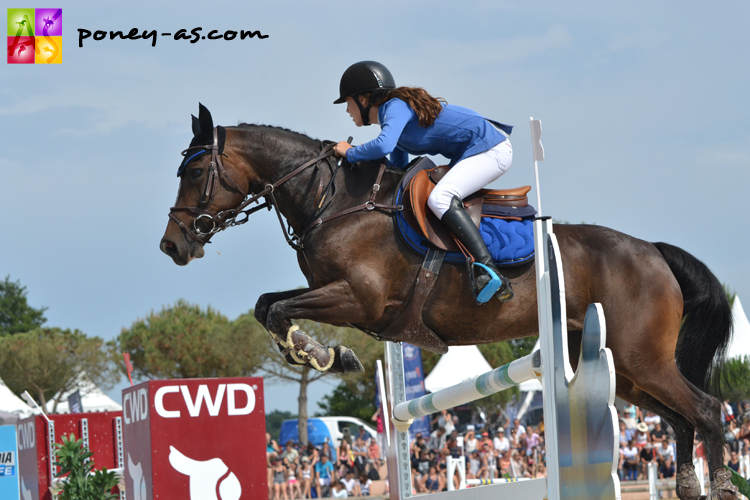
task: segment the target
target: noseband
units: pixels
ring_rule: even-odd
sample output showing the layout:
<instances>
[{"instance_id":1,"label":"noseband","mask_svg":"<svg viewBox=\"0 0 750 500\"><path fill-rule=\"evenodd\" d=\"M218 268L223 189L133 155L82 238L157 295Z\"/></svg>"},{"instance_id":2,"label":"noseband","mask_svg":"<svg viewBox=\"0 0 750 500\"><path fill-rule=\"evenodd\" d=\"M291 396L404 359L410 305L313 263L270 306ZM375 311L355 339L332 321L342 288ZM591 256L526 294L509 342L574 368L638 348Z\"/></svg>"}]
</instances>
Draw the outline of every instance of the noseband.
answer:
<instances>
[{"instance_id":1,"label":"noseband","mask_svg":"<svg viewBox=\"0 0 750 500\"><path fill-rule=\"evenodd\" d=\"M274 196L274 190L304 170L333 155L335 143L327 144L316 157L298 167L293 171L272 184L267 184L263 190L256 194L246 194L225 170L219 151L218 130L215 126L213 132L213 145L197 145L189 148L182 152L183 157L191 150L211 150L211 158L207 179L202 198L197 207L174 207L170 208L169 218L173 220L193 241L202 245L208 243L212 235L232 226L244 224L252 213L265 208L275 208L283 230L285 226ZM233 209L222 211L216 214L208 209L213 201L217 185L223 177L233 189L243 195L243 201ZM284 232L288 243L295 249L301 249L301 240L287 227ZM191 229L174 214L179 211L187 212L195 216ZM248 205L255 203L262 197L266 198L265 202L249 209L245 210ZM201 229L201 223L210 224L210 229ZM241 215L245 216L237 219Z\"/></svg>"}]
</instances>

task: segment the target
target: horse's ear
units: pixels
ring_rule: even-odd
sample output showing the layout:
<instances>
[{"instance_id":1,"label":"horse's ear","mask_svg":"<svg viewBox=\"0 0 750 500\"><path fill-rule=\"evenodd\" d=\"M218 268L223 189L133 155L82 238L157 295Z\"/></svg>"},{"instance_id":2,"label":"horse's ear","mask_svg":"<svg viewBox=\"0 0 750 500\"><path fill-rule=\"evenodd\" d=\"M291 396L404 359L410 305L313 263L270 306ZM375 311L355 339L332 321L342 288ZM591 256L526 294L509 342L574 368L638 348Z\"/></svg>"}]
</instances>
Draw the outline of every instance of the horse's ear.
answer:
<instances>
[{"instance_id":1,"label":"horse's ear","mask_svg":"<svg viewBox=\"0 0 750 500\"><path fill-rule=\"evenodd\" d=\"M195 138L200 136L201 128L200 123L198 118L193 115L191 115L192 119L192 130Z\"/></svg>"},{"instance_id":2,"label":"horse's ear","mask_svg":"<svg viewBox=\"0 0 750 500\"><path fill-rule=\"evenodd\" d=\"M213 138L213 122L212 117L210 111L206 107L199 103L199 116L200 128L203 135L206 136L212 140Z\"/></svg>"}]
</instances>

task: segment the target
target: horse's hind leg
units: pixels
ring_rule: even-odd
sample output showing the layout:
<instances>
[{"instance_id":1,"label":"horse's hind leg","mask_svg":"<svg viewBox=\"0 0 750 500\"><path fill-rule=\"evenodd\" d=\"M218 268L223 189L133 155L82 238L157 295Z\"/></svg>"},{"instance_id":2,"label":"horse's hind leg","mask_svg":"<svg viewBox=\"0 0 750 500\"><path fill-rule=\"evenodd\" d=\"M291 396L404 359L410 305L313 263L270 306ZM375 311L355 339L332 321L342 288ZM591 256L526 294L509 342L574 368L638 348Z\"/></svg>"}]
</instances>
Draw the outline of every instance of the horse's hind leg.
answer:
<instances>
[{"instance_id":1,"label":"horse's hind leg","mask_svg":"<svg viewBox=\"0 0 750 500\"><path fill-rule=\"evenodd\" d=\"M664 419L674 429L676 441L676 494L682 500L697 500L701 497L699 480L692 459L695 428L687 419L650 395L635 387L630 380L618 375L616 383L617 390L619 395L633 404L646 410L652 411Z\"/></svg>"},{"instance_id":2,"label":"horse's hind leg","mask_svg":"<svg viewBox=\"0 0 750 500\"><path fill-rule=\"evenodd\" d=\"M719 400L703 392L686 380L679 371L673 360L671 363L652 363L648 365L651 372L648 376L641 377L635 382L638 388L647 393L676 413L683 416L703 437L706 454L712 479L711 483L712 497L722 500L737 500L737 487L730 483L731 474L726 471L723 465L723 448L724 442L720 419L721 408ZM675 432L679 427L684 441L691 428L681 425L676 422Z\"/></svg>"},{"instance_id":3,"label":"horse's hind leg","mask_svg":"<svg viewBox=\"0 0 750 500\"><path fill-rule=\"evenodd\" d=\"M335 325L364 322L377 315L377 300L371 300L366 307L358 301L349 283L342 279L326 286L275 302L268 309L266 327L280 342L297 364L307 364L319 371L342 373L363 371L363 367L354 353L345 346L325 347L311 338L307 334L291 323L291 319L305 319Z\"/></svg>"}]
</instances>

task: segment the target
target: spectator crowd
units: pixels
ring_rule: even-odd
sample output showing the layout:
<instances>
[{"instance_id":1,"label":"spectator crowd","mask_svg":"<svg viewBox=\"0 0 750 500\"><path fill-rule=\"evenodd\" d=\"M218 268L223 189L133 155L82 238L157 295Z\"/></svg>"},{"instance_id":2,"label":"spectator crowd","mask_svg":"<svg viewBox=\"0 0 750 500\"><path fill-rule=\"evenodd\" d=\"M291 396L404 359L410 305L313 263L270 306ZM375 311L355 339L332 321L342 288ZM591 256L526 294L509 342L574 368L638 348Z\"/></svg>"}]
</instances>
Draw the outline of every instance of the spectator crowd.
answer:
<instances>
[{"instance_id":1,"label":"spectator crowd","mask_svg":"<svg viewBox=\"0 0 750 500\"><path fill-rule=\"evenodd\" d=\"M509 426L465 425L460 433L458 418L449 411L442 411L431 422L432 432L424 435L417 433L410 446L413 493L429 493L447 490L448 480L458 487L459 474L447 478L447 459L465 457L466 479L537 478L547 476L543 418L535 425L525 425L517 418ZM267 434L268 480L271 500L336 497L369 496L371 483L380 479L383 458L381 445L361 428L359 434L353 438L346 435L334 454L327 442L320 448L309 445L299 451L290 440L282 451ZM619 457L617 468L620 481L647 480L649 463L656 464L659 479L670 479L676 476L676 454L674 430L652 412L627 404L619 412ZM734 471L739 471L741 457L750 452L750 405L746 402L733 407L728 401L723 404L722 418L725 430L726 448L725 461ZM701 436L696 434L693 456L705 458Z\"/></svg>"}]
</instances>

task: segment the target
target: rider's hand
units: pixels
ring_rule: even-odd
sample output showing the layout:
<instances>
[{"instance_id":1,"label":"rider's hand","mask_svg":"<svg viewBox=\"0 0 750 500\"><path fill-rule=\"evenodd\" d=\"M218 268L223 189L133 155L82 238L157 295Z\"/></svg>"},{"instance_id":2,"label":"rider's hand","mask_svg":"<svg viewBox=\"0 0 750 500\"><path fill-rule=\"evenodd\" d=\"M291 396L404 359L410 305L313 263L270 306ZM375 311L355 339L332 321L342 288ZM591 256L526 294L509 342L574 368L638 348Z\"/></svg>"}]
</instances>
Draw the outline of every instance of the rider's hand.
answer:
<instances>
[{"instance_id":1,"label":"rider's hand","mask_svg":"<svg viewBox=\"0 0 750 500\"><path fill-rule=\"evenodd\" d=\"M337 143L335 147L334 146L334 151L336 155L341 157L346 158L346 153L348 149L352 148L351 144L345 141L340 141L342 142Z\"/></svg>"}]
</instances>

